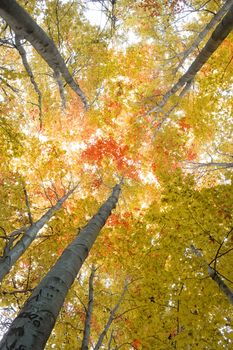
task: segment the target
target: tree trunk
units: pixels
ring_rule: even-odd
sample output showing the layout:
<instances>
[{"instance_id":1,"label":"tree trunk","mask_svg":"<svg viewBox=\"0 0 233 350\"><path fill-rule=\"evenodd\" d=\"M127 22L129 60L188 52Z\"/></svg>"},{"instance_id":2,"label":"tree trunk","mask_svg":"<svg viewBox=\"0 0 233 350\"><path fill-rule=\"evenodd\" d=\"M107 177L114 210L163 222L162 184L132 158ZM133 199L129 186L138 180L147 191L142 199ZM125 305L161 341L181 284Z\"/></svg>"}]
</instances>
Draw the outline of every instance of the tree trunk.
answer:
<instances>
[{"instance_id":1,"label":"tree trunk","mask_svg":"<svg viewBox=\"0 0 233 350\"><path fill-rule=\"evenodd\" d=\"M233 305L233 292L219 276L217 271L209 265L207 263L203 258L202 252L191 244L190 248L195 255L203 260L203 266L208 268L208 273L212 280L216 282L220 289L225 295L228 299L231 304ZM219 250L215 258L216 259L218 255ZM229 231L229 232L230 233L232 230Z\"/></svg>"},{"instance_id":2,"label":"tree trunk","mask_svg":"<svg viewBox=\"0 0 233 350\"><path fill-rule=\"evenodd\" d=\"M110 315L106 324L101 334L100 335L98 340L94 348L94 350L98 350L101 348L104 338L106 335L111 325L115 318L116 313L122 301L123 300L128 287L128 283L126 279L125 283L124 288L117 303L114 307L110 312Z\"/></svg>"},{"instance_id":3,"label":"tree trunk","mask_svg":"<svg viewBox=\"0 0 233 350\"><path fill-rule=\"evenodd\" d=\"M62 205L70 195L74 192L78 185L77 185L69 191L62 197L58 200L56 204L52 207L37 221L26 230L23 236L16 244L0 261L0 281L2 281L5 276L9 273L11 268L22 255L30 245L36 237L38 232L62 206Z\"/></svg>"},{"instance_id":4,"label":"tree trunk","mask_svg":"<svg viewBox=\"0 0 233 350\"><path fill-rule=\"evenodd\" d=\"M183 87L185 90L185 85L190 83L194 78L198 72L220 45L223 41L226 38L233 28L233 4L230 9L222 20L215 29L212 34L210 38L184 75L181 76L177 83L173 85L173 86L164 96L161 102L155 107L146 113L147 114L154 112L161 111L171 96L175 94L179 90ZM181 91L182 97L183 95Z\"/></svg>"},{"instance_id":5,"label":"tree trunk","mask_svg":"<svg viewBox=\"0 0 233 350\"><path fill-rule=\"evenodd\" d=\"M217 272L212 268L209 265L208 270L209 275L212 279L212 280L216 282L220 289L225 295L228 299L231 304L233 305L233 292L219 276Z\"/></svg>"},{"instance_id":6,"label":"tree trunk","mask_svg":"<svg viewBox=\"0 0 233 350\"><path fill-rule=\"evenodd\" d=\"M84 333L82 343L81 350L88 350L88 346L89 342L91 325L91 321L93 309L94 295L93 285L93 281L95 276L95 271L96 271L94 267L92 267L91 276L90 274L89 283L88 303L88 307L86 309L85 307L86 315L86 316L84 328Z\"/></svg>"},{"instance_id":7,"label":"tree trunk","mask_svg":"<svg viewBox=\"0 0 233 350\"><path fill-rule=\"evenodd\" d=\"M29 349L38 350L44 349L46 343L53 328L60 310L64 302L66 296L71 286L99 233L112 211L116 207L121 189L120 183L113 188L112 193L105 203L101 206L96 215L93 216L85 227L80 232L70 245L66 248L61 256L56 263L42 280L25 304L19 314L13 322L9 330L0 343L0 349L3 350Z\"/></svg>"},{"instance_id":8,"label":"tree trunk","mask_svg":"<svg viewBox=\"0 0 233 350\"><path fill-rule=\"evenodd\" d=\"M88 102L85 95L78 85L74 80L67 67L64 60L58 50L54 42L45 32L21 6L14 0L0 0L0 15L14 31L19 38L23 38L29 41L39 54L47 63L51 67L55 74L58 72L60 72L66 82L75 92L81 99L86 109L88 108Z\"/></svg>"},{"instance_id":9,"label":"tree trunk","mask_svg":"<svg viewBox=\"0 0 233 350\"><path fill-rule=\"evenodd\" d=\"M232 162L226 163L228 162L216 162L202 163L188 162L189 165L190 163L190 168L196 169L206 167L217 167L218 169L221 168L231 168L233 167L233 163Z\"/></svg>"},{"instance_id":10,"label":"tree trunk","mask_svg":"<svg viewBox=\"0 0 233 350\"><path fill-rule=\"evenodd\" d=\"M38 97L39 118L40 124L40 129L42 129L42 95L38 85L34 77L34 75L30 66L27 59L27 55L25 50L21 42L19 37L16 34L15 37L15 44L18 51L21 57L23 65L29 77L35 91Z\"/></svg>"},{"instance_id":11,"label":"tree trunk","mask_svg":"<svg viewBox=\"0 0 233 350\"><path fill-rule=\"evenodd\" d=\"M216 14L211 20L199 34L190 47L186 50L183 53L181 61L180 61L178 66L176 69L177 72L180 67L181 67L186 59L198 46L201 42L218 22L225 14L230 8L233 4L233 0L227 0Z\"/></svg>"}]
</instances>

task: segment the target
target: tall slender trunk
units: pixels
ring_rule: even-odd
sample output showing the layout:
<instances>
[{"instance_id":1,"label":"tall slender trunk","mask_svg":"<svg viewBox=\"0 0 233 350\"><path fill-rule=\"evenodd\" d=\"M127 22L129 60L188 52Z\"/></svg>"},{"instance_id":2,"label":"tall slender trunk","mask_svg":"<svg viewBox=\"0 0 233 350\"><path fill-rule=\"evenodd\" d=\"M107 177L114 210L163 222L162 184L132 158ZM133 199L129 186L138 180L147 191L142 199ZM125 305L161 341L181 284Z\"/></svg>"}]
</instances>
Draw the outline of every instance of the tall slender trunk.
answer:
<instances>
[{"instance_id":1,"label":"tall slender trunk","mask_svg":"<svg viewBox=\"0 0 233 350\"><path fill-rule=\"evenodd\" d=\"M127 293L128 283L126 279L125 283L124 288L121 294L119 299L118 299L117 303L111 311L107 322L105 325L103 330L99 337L99 338L94 348L94 350L98 350L101 348L104 338L106 335L111 325L115 318L116 313L119 308L121 303L124 298L126 291Z\"/></svg>"},{"instance_id":2,"label":"tall slender trunk","mask_svg":"<svg viewBox=\"0 0 233 350\"><path fill-rule=\"evenodd\" d=\"M233 305L233 290L230 289L224 281L218 274L218 273L215 268L213 268L207 263L203 257L202 252L191 244L190 249L191 247L192 252L198 257L202 259L202 263L204 267L207 267L209 276L211 277L213 281L217 284L219 288L225 295L228 299L231 304ZM219 249L215 258L217 258L220 248ZM229 232L230 233L232 230L229 231ZM222 245L219 246L221 247Z\"/></svg>"},{"instance_id":3,"label":"tall slender trunk","mask_svg":"<svg viewBox=\"0 0 233 350\"><path fill-rule=\"evenodd\" d=\"M85 108L88 109L88 102L85 95L73 78L68 69L63 58L57 48L54 42L45 32L33 19L15 0L0 0L0 15L14 31L16 35L20 38L24 38L29 41L39 54L47 63L51 67L55 73L60 72L66 82L81 99Z\"/></svg>"},{"instance_id":4,"label":"tall slender trunk","mask_svg":"<svg viewBox=\"0 0 233 350\"><path fill-rule=\"evenodd\" d=\"M74 192L78 185L76 185L62 197L58 200L56 204L49 209L39 220L34 223L27 229L22 237L16 244L13 248L9 250L7 254L0 260L0 281L2 281L5 276L9 273L11 268L22 255L30 245L36 237L39 231L62 206L62 205L70 195Z\"/></svg>"},{"instance_id":5,"label":"tall slender trunk","mask_svg":"<svg viewBox=\"0 0 233 350\"><path fill-rule=\"evenodd\" d=\"M217 162L201 163L189 162L189 163L191 168L196 169L206 167L206 168L208 167L225 168L232 168L233 166L233 162Z\"/></svg>"},{"instance_id":6,"label":"tall slender trunk","mask_svg":"<svg viewBox=\"0 0 233 350\"><path fill-rule=\"evenodd\" d=\"M208 269L209 276L213 279L212 280L216 282L220 289L225 295L228 299L231 304L233 305L233 290L229 288L225 282L224 282L222 278L220 278L218 274L213 268L209 266Z\"/></svg>"},{"instance_id":7,"label":"tall slender trunk","mask_svg":"<svg viewBox=\"0 0 233 350\"><path fill-rule=\"evenodd\" d=\"M40 125L40 129L42 129L42 95L31 68L27 59L27 55L22 43L21 42L20 38L19 38L16 33L15 38L15 45L21 57L23 65L28 75L33 86L35 92L36 92L38 99L39 117Z\"/></svg>"},{"instance_id":8,"label":"tall slender trunk","mask_svg":"<svg viewBox=\"0 0 233 350\"><path fill-rule=\"evenodd\" d=\"M182 88L187 92L185 88L194 78L198 72L220 45L233 29L233 4L230 9L219 24L217 26L213 32L210 38L206 44L193 62L189 68L172 87L171 89L167 91L160 103L155 107L147 112L147 114L160 111L165 105L171 96L173 95ZM181 91L182 97L183 95Z\"/></svg>"},{"instance_id":9,"label":"tall slender trunk","mask_svg":"<svg viewBox=\"0 0 233 350\"><path fill-rule=\"evenodd\" d=\"M192 44L188 49L184 51L181 59L177 68L176 69L177 72L180 67L181 67L186 59L198 46L201 42L209 33L212 29L225 14L230 8L233 4L233 0L227 0L220 9L214 16L201 32L199 34Z\"/></svg>"},{"instance_id":10,"label":"tall slender trunk","mask_svg":"<svg viewBox=\"0 0 233 350\"><path fill-rule=\"evenodd\" d=\"M93 310L94 296L93 283L96 269L93 267L92 266L91 276L90 274L89 283L88 303L87 309L85 306L86 316L84 328L84 333L82 343L81 350L88 350L88 346L90 337L91 323L92 314Z\"/></svg>"},{"instance_id":11,"label":"tall slender trunk","mask_svg":"<svg viewBox=\"0 0 233 350\"><path fill-rule=\"evenodd\" d=\"M43 349L53 328L60 310L64 302L66 296L71 286L99 233L112 211L116 207L121 189L120 183L114 187L111 195L90 220L86 226L82 229L70 245L66 248L61 256L33 292L12 324L9 330L0 343L0 349L5 350L28 349L39 350Z\"/></svg>"}]
</instances>

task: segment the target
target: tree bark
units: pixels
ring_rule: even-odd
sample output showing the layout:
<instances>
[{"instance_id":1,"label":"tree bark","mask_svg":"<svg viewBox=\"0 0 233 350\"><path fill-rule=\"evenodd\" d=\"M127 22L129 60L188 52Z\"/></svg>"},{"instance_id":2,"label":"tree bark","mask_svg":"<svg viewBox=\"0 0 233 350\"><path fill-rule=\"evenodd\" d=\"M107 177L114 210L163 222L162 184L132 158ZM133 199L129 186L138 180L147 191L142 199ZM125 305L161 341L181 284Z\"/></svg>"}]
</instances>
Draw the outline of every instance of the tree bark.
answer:
<instances>
[{"instance_id":1,"label":"tree bark","mask_svg":"<svg viewBox=\"0 0 233 350\"><path fill-rule=\"evenodd\" d=\"M113 321L114 321L115 315L123 299L128 287L128 284L126 280L125 283L124 288L117 303L111 311L107 322L101 334L100 335L98 340L94 348L94 350L99 350L102 345L104 338L106 335Z\"/></svg>"},{"instance_id":2,"label":"tree bark","mask_svg":"<svg viewBox=\"0 0 233 350\"><path fill-rule=\"evenodd\" d=\"M231 168L233 167L233 163L231 162L213 162L205 163L187 162L187 168L194 169L207 168L211 168L209 167L215 168L215 170Z\"/></svg>"},{"instance_id":3,"label":"tree bark","mask_svg":"<svg viewBox=\"0 0 233 350\"><path fill-rule=\"evenodd\" d=\"M36 238L37 234L40 230L50 219L62 206L62 205L70 195L74 192L78 185L76 185L62 197L58 200L56 204L52 207L37 221L32 224L25 232L23 236L16 244L13 248L9 250L7 254L0 260L0 281L2 281L5 276L9 273L11 268L22 255L34 240Z\"/></svg>"},{"instance_id":4,"label":"tree bark","mask_svg":"<svg viewBox=\"0 0 233 350\"><path fill-rule=\"evenodd\" d=\"M160 103L155 107L145 114L149 114L155 112L161 111L171 96L175 94L179 90L183 87L185 90L185 85L190 83L194 78L198 72L220 45L223 41L226 38L233 28L233 4L230 9L219 24L217 26L213 32L210 38L184 75L181 76L177 83L173 85L173 86L164 96ZM183 95L181 91L182 97Z\"/></svg>"},{"instance_id":5,"label":"tree bark","mask_svg":"<svg viewBox=\"0 0 233 350\"><path fill-rule=\"evenodd\" d=\"M228 299L231 304L233 305L233 292L226 284L223 280L218 274L216 270L214 269L209 265L207 263L203 258L203 255L201 251L193 246L192 244L190 247L192 251L197 257L201 258L203 262L203 266L208 268L208 273L209 275L212 279L218 285L220 289L225 295ZM217 255L216 256L217 258Z\"/></svg>"},{"instance_id":6,"label":"tree bark","mask_svg":"<svg viewBox=\"0 0 233 350\"><path fill-rule=\"evenodd\" d=\"M88 306L86 309L86 316L84 328L84 332L83 339L82 343L81 350L88 350L88 346L90 337L91 321L93 309L94 295L93 286L93 282L95 275L95 271L96 271L93 266L89 280L89 285L88 302Z\"/></svg>"},{"instance_id":7,"label":"tree bark","mask_svg":"<svg viewBox=\"0 0 233 350\"><path fill-rule=\"evenodd\" d=\"M57 317L67 294L98 235L112 211L116 206L121 190L121 185L119 184L114 187L111 195L90 220L86 226L80 231L78 235L69 246L65 249L63 253L56 263L42 280L25 304L8 331L0 343L0 349L3 350L29 349L38 350L44 349L44 347L54 326Z\"/></svg>"},{"instance_id":8,"label":"tree bark","mask_svg":"<svg viewBox=\"0 0 233 350\"><path fill-rule=\"evenodd\" d=\"M73 78L68 69L66 65L64 60L58 50L54 42L45 32L33 19L15 0L0 0L0 15L14 31L19 38L23 38L30 42L39 54L47 63L51 67L56 75L59 71L66 82L75 92L81 99L86 110L88 107L88 102L85 95Z\"/></svg>"},{"instance_id":9,"label":"tree bark","mask_svg":"<svg viewBox=\"0 0 233 350\"><path fill-rule=\"evenodd\" d=\"M188 49L183 52L181 61L176 69L177 72L180 67L181 67L186 59L198 46L201 42L218 22L225 14L230 8L233 4L233 0L227 0L216 14L205 27L199 34L192 44Z\"/></svg>"},{"instance_id":10,"label":"tree bark","mask_svg":"<svg viewBox=\"0 0 233 350\"><path fill-rule=\"evenodd\" d=\"M38 97L39 118L40 124L40 129L42 129L42 95L38 85L35 79L31 68L29 64L27 59L27 55L25 50L21 42L19 37L16 34L15 37L15 45L21 57L22 61L22 62L27 73L33 86L34 90L36 93Z\"/></svg>"},{"instance_id":11,"label":"tree bark","mask_svg":"<svg viewBox=\"0 0 233 350\"><path fill-rule=\"evenodd\" d=\"M219 276L215 270L209 266L208 269L209 276L216 282L220 289L225 295L228 299L231 304L233 305L233 292L225 283Z\"/></svg>"}]
</instances>

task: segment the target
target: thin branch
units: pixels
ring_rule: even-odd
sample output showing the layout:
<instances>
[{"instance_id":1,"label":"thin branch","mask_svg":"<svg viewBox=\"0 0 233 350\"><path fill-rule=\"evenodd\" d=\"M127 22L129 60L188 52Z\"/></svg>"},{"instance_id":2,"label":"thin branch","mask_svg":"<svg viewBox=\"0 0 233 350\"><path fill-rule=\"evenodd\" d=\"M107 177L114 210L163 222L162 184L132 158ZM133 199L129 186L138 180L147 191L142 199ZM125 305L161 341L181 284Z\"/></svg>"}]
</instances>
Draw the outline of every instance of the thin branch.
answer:
<instances>
[{"instance_id":1,"label":"thin branch","mask_svg":"<svg viewBox=\"0 0 233 350\"><path fill-rule=\"evenodd\" d=\"M217 167L218 169L227 168L231 168L233 167L233 163L231 162L213 162L213 161L208 163L194 162L186 162L188 166L187 168L192 169L197 169L207 167Z\"/></svg>"},{"instance_id":2,"label":"thin branch","mask_svg":"<svg viewBox=\"0 0 233 350\"><path fill-rule=\"evenodd\" d=\"M26 205L28 212L28 216L30 224L33 225L33 220L30 207L30 203L27 191L25 185L23 188L23 193L24 191Z\"/></svg>"},{"instance_id":3,"label":"thin branch","mask_svg":"<svg viewBox=\"0 0 233 350\"><path fill-rule=\"evenodd\" d=\"M111 350L111 342L112 344L114 330L112 330L110 336L108 344L108 350Z\"/></svg>"},{"instance_id":4,"label":"thin branch","mask_svg":"<svg viewBox=\"0 0 233 350\"><path fill-rule=\"evenodd\" d=\"M9 253L15 240L29 228L29 226L28 225L24 225L24 226L20 228L15 230L11 233L5 237L4 238L9 242L6 242L6 243L3 254L0 258L0 261L5 259L5 258Z\"/></svg>"},{"instance_id":5,"label":"thin branch","mask_svg":"<svg viewBox=\"0 0 233 350\"><path fill-rule=\"evenodd\" d=\"M102 345L103 340L109 329L111 325L115 318L115 315L122 301L123 300L129 284L127 280L126 279L124 287L119 299L114 307L110 312L109 318L101 334L100 335L98 340L94 348L94 350L99 350Z\"/></svg>"},{"instance_id":6,"label":"thin branch","mask_svg":"<svg viewBox=\"0 0 233 350\"><path fill-rule=\"evenodd\" d=\"M84 93L81 89L78 84L73 78L68 69L63 58L57 48L54 42L26 11L14 0L10 0L6 1L0 1L0 14L2 17L18 36L25 39L31 43L31 44L39 54L47 63L52 69L55 73L58 69L66 82L71 88L81 99L85 109L88 110L88 102L86 97Z\"/></svg>"},{"instance_id":7,"label":"thin branch","mask_svg":"<svg viewBox=\"0 0 233 350\"><path fill-rule=\"evenodd\" d=\"M29 77L35 91L38 97L38 103L39 113L40 129L42 129L42 95L38 85L35 79L31 68L29 64L27 59L27 55L22 43L21 42L20 38L16 33L15 38L15 46L19 53L21 57L23 65Z\"/></svg>"},{"instance_id":8,"label":"thin branch","mask_svg":"<svg viewBox=\"0 0 233 350\"><path fill-rule=\"evenodd\" d=\"M29 288L29 289L22 290L6 291L2 291L0 292L4 295L9 295L24 294L31 293L33 290L33 288Z\"/></svg>"},{"instance_id":9,"label":"thin branch","mask_svg":"<svg viewBox=\"0 0 233 350\"><path fill-rule=\"evenodd\" d=\"M233 230L233 228L231 228L220 244L217 250L216 254L214 258L209 264L210 266L214 261L214 269L216 270L217 259L218 259L220 251L224 243L229 236L230 234Z\"/></svg>"}]
</instances>

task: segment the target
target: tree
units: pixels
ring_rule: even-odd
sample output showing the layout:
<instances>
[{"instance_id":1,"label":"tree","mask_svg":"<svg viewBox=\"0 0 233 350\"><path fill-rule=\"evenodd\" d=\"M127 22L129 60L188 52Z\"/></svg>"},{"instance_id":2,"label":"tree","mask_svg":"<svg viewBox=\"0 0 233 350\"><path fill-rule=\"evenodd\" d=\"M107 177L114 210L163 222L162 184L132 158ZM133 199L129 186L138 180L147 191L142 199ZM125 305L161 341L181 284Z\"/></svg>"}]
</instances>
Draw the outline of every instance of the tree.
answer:
<instances>
[{"instance_id":1,"label":"tree","mask_svg":"<svg viewBox=\"0 0 233 350\"><path fill-rule=\"evenodd\" d=\"M0 344L2 348L15 347L21 347L43 349L52 330L59 312L63 304L66 295L89 252L99 232L115 207L117 203L121 189L120 185L116 185L111 195L89 222L79 233L77 237L65 250L54 266L45 277L33 292L18 316L14 321L11 327Z\"/></svg>"},{"instance_id":2,"label":"tree","mask_svg":"<svg viewBox=\"0 0 233 350\"><path fill-rule=\"evenodd\" d=\"M96 271L94 267L92 267L91 276L90 274L89 283L88 303L88 307L87 308L85 307L86 316L85 320L84 331L81 350L88 350L89 341L90 337L91 321L92 316L93 304L94 300L93 283L95 275L95 271Z\"/></svg>"},{"instance_id":3,"label":"tree","mask_svg":"<svg viewBox=\"0 0 233 350\"><path fill-rule=\"evenodd\" d=\"M64 61L56 47L54 43L29 15L16 1L12 0L13 1L1 1L0 14L6 21L15 32L18 37L27 39L35 48L43 58L53 70L56 77L57 76L62 75L66 82L78 95L81 99L86 109L88 107L88 103L86 98L84 94L69 72Z\"/></svg>"},{"instance_id":4,"label":"tree","mask_svg":"<svg viewBox=\"0 0 233 350\"><path fill-rule=\"evenodd\" d=\"M0 261L0 282L8 272L9 273L10 269L21 256L33 241L36 238L37 234L41 229L59 209L61 209L62 205L70 195L74 192L78 185L76 185L57 201L57 203L48 210L40 219L33 223L30 212L29 210L29 214L31 220L29 228L24 226L14 231L4 239L8 240L7 241L4 251L3 255ZM18 239L15 245L12 247L13 244L16 239ZM23 235L19 240L18 237L23 234Z\"/></svg>"},{"instance_id":5,"label":"tree","mask_svg":"<svg viewBox=\"0 0 233 350\"><path fill-rule=\"evenodd\" d=\"M233 27L233 3L229 9L229 10L225 16L215 29L212 34L210 38L199 54L185 73L185 74L180 77L176 84L174 84L170 90L166 92L162 100L157 107L152 109L148 113L154 112L164 107L170 97L174 94L181 89L180 95L182 98L190 87L193 80L196 75L201 68L207 61L209 58L231 31Z\"/></svg>"}]
</instances>

